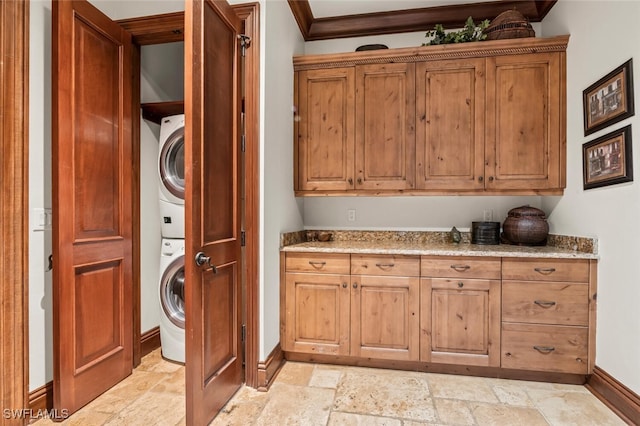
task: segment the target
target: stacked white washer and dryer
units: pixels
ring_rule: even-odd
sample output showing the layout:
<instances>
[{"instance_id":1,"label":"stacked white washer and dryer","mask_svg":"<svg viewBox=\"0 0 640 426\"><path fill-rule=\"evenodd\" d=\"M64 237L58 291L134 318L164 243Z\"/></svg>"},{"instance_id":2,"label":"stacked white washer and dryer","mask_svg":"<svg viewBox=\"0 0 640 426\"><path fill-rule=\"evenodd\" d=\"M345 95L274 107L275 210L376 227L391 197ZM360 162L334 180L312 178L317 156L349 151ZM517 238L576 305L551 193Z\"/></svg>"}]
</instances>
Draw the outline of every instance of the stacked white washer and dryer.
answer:
<instances>
[{"instance_id":1,"label":"stacked white washer and dryer","mask_svg":"<svg viewBox=\"0 0 640 426\"><path fill-rule=\"evenodd\" d=\"M164 117L161 122L158 168L159 184L159 206L161 218L161 230L162 236L160 266L159 300L160 304L160 333L162 354L164 358L177 362L185 363L185 326L184 291L185 275L184 271L185 229L184 192L185 188L184 137L184 114Z\"/></svg>"}]
</instances>

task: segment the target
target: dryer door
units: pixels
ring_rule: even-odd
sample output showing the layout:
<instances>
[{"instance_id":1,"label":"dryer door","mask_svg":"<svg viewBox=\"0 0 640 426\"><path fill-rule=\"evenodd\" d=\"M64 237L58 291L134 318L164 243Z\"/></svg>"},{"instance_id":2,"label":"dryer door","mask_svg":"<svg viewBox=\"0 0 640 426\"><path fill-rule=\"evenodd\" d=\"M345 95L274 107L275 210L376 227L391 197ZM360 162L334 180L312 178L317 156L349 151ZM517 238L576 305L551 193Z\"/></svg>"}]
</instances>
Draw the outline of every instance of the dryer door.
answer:
<instances>
[{"instance_id":1,"label":"dryer door","mask_svg":"<svg viewBox=\"0 0 640 426\"><path fill-rule=\"evenodd\" d=\"M182 202L184 202L185 181L184 138L184 127L178 127L167 139L163 145L159 158L159 168L160 178L163 188L163 192L168 193ZM170 202L172 197L168 197Z\"/></svg>"},{"instance_id":2,"label":"dryer door","mask_svg":"<svg viewBox=\"0 0 640 426\"><path fill-rule=\"evenodd\" d=\"M160 285L160 298L163 311L173 324L182 329L185 329L184 293L184 284L185 280L184 265L184 255L174 258L163 274Z\"/></svg>"}]
</instances>

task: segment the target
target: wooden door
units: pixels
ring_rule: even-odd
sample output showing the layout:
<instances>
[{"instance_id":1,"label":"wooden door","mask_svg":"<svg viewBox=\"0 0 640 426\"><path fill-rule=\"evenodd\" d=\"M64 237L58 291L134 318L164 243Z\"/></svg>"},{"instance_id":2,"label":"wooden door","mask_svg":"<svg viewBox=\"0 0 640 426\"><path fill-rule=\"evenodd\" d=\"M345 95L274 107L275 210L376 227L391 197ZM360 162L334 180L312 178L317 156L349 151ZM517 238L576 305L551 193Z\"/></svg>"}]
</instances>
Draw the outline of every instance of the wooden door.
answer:
<instances>
[{"instance_id":1,"label":"wooden door","mask_svg":"<svg viewBox=\"0 0 640 426\"><path fill-rule=\"evenodd\" d=\"M299 71L297 79L298 119L297 126L298 130L297 147L298 156L296 189L305 191L322 190L346 190L354 188L354 118L355 114L354 105L354 68L338 68L330 69Z\"/></svg>"},{"instance_id":2,"label":"wooden door","mask_svg":"<svg viewBox=\"0 0 640 426\"><path fill-rule=\"evenodd\" d=\"M359 276L352 276L351 352L352 356L371 358L414 361L419 359L419 277Z\"/></svg>"},{"instance_id":3,"label":"wooden door","mask_svg":"<svg viewBox=\"0 0 640 426\"><path fill-rule=\"evenodd\" d=\"M416 65L416 175L416 188L421 189L462 190L480 190L484 188L484 158L485 80L484 76L485 59L450 60L421 62Z\"/></svg>"},{"instance_id":4,"label":"wooden door","mask_svg":"<svg viewBox=\"0 0 640 426\"><path fill-rule=\"evenodd\" d=\"M356 67L356 116L355 151L356 190L408 190L414 188L415 174L415 65L411 63L397 63L395 64L383 64L365 65Z\"/></svg>"},{"instance_id":5,"label":"wooden door","mask_svg":"<svg viewBox=\"0 0 640 426\"><path fill-rule=\"evenodd\" d=\"M239 160L240 74L241 64L239 35L240 21L226 1L199 0L186 2L185 19L185 172L186 243L185 248L185 275L187 282L185 298L186 326L186 402L187 424L196 425L207 424L239 388L243 382L241 258L241 214L239 190L240 164ZM201 266L196 266L196 253L200 253Z\"/></svg>"},{"instance_id":6,"label":"wooden door","mask_svg":"<svg viewBox=\"0 0 640 426\"><path fill-rule=\"evenodd\" d=\"M485 175L487 189L503 190L518 189L558 189L564 187L564 173L562 169L565 161L565 124L564 113L565 93L562 67L561 52L495 57L487 58L487 110L486 143L487 158Z\"/></svg>"},{"instance_id":7,"label":"wooden door","mask_svg":"<svg viewBox=\"0 0 640 426\"><path fill-rule=\"evenodd\" d=\"M285 351L299 352L315 354L349 355L349 330L350 292L349 287L350 279L349 275L329 274L286 273L285 292L285 321L286 327L283 344Z\"/></svg>"},{"instance_id":8,"label":"wooden door","mask_svg":"<svg viewBox=\"0 0 640 426\"><path fill-rule=\"evenodd\" d=\"M422 298L421 327L423 331L421 346L421 361L487 366L500 366L500 280L430 278L422 280Z\"/></svg>"},{"instance_id":9,"label":"wooden door","mask_svg":"<svg viewBox=\"0 0 640 426\"><path fill-rule=\"evenodd\" d=\"M130 374L132 369L132 229L132 165L131 39L127 32L85 1L52 3L53 29L53 135L52 148L53 180L53 256L55 266L53 270L54 393L54 406L72 413Z\"/></svg>"}]
</instances>

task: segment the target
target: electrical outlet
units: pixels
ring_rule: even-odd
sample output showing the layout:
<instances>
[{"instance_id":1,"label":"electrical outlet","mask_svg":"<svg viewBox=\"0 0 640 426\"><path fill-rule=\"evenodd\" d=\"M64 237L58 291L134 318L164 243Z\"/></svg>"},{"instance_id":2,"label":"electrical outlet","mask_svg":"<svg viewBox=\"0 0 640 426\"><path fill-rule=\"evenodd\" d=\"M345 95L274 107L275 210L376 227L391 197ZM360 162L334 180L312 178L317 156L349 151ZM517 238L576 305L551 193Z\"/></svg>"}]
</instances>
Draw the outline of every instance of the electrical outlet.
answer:
<instances>
[{"instance_id":1,"label":"electrical outlet","mask_svg":"<svg viewBox=\"0 0 640 426\"><path fill-rule=\"evenodd\" d=\"M483 213L483 221L488 222L493 221L493 210L484 210Z\"/></svg>"},{"instance_id":2,"label":"electrical outlet","mask_svg":"<svg viewBox=\"0 0 640 426\"><path fill-rule=\"evenodd\" d=\"M354 209L348 209L347 212L347 220L351 222L356 221L356 210Z\"/></svg>"}]
</instances>

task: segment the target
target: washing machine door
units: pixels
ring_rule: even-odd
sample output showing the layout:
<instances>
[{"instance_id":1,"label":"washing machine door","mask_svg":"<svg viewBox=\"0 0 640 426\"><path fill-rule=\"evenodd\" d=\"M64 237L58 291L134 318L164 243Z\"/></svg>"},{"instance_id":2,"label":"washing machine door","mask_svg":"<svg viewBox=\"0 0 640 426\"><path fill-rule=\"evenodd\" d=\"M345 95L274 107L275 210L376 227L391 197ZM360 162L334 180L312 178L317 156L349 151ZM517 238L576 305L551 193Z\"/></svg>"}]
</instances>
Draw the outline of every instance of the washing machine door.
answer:
<instances>
[{"instance_id":1,"label":"washing machine door","mask_svg":"<svg viewBox=\"0 0 640 426\"><path fill-rule=\"evenodd\" d=\"M170 263L163 274L160 284L160 298L162 308L165 314L173 324L182 329L185 329L184 293L185 272L184 271L184 256L179 256Z\"/></svg>"},{"instance_id":2,"label":"washing machine door","mask_svg":"<svg viewBox=\"0 0 640 426\"><path fill-rule=\"evenodd\" d=\"M184 201L185 181L184 136L184 127L179 127L168 137L162 148L159 158L159 169L160 179L164 188L175 197Z\"/></svg>"}]
</instances>

